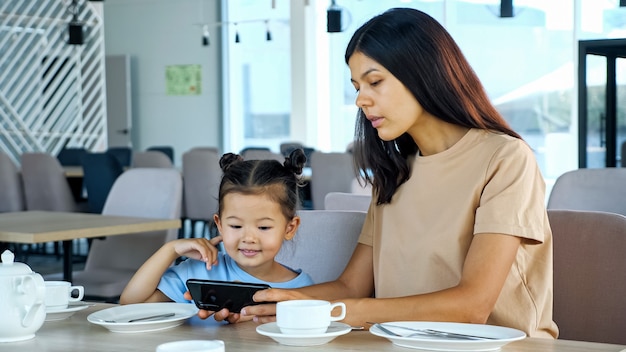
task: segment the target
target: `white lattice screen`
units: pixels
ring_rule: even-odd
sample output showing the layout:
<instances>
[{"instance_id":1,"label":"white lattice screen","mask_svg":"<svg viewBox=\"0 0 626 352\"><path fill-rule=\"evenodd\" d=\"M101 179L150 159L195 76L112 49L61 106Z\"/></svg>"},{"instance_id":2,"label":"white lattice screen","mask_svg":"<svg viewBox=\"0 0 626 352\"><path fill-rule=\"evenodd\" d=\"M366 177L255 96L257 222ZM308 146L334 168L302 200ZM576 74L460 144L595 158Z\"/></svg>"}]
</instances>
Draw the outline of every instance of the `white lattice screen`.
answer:
<instances>
[{"instance_id":1,"label":"white lattice screen","mask_svg":"<svg viewBox=\"0 0 626 352\"><path fill-rule=\"evenodd\" d=\"M72 0L0 0L0 147L18 163L20 153L28 151L42 151L56 155L63 146L78 146L92 150L106 142L106 117L104 31L101 14L87 0L77 0L78 20L84 24L84 45L68 45L68 24L73 19L69 10Z\"/></svg>"}]
</instances>

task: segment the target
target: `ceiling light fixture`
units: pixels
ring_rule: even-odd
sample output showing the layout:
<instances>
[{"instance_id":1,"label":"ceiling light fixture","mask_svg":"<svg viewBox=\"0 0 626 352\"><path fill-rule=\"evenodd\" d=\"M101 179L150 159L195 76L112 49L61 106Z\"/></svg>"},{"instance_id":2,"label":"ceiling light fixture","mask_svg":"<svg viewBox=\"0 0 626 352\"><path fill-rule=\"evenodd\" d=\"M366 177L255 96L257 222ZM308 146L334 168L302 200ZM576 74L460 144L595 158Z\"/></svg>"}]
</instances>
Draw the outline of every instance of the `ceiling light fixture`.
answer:
<instances>
[{"instance_id":1,"label":"ceiling light fixture","mask_svg":"<svg viewBox=\"0 0 626 352\"><path fill-rule=\"evenodd\" d=\"M272 39L271 33L269 27L269 21L267 20L265 20L266 30L266 41L271 41Z\"/></svg>"},{"instance_id":2,"label":"ceiling light fixture","mask_svg":"<svg viewBox=\"0 0 626 352\"><path fill-rule=\"evenodd\" d=\"M78 20L78 16L79 10L77 0L72 0L72 2L68 8L68 12L72 13L72 21L68 25L68 32L69 36L68 40L68 44L75 45L80 45L84 44L83 31L83 24Z\"/></svg>"},{"instance_id":3,"label":"ceiling light fixture","mask_svg":"<svg viewBox=\"0 0 626 352\"><path fill-rule=\"evenodd\" d=\"M208 25L203 25L202 46L209 46L210 44L210 35Z\"/></svg>"},{"instance_id":4,"label":"ceiling light fixture","mask_svg":"<svg viewBox=\"0 0 626 352\"><path fill-rule=\"evenodd\" d=\"M503 18L510 18L514 17L513 10L513 0L501 0L500 9L500 17Z\"/></svg>"}]
</instances>

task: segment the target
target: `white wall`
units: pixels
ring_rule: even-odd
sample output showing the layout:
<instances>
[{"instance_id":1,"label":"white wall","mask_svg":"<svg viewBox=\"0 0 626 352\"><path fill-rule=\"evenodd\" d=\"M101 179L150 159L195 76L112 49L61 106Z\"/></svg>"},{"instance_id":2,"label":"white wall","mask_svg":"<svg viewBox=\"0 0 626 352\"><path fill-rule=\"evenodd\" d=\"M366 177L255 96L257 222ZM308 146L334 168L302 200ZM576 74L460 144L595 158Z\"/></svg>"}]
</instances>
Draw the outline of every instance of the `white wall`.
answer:
<instances>
[{"instance_id":1,"label":"white wall","mask_svg":"<svg viewBox=\"0 0 626 352\"><path fill-rule=\"evenodd\" d=\"M221 38L216 24L221 20L220 0L106 0L104 4L105 50L107 55L127 54L131 55L133 120L132 141L134 150L142 150L154 145L170 145L174 147L176 164L180 166L182 153L195 146L213 146L222 147L221 134L222 118L221 69ZM201 96L166 96L165 71L167 65L199 64L202 68ZM211 24L211 46L202 46L202 23Z\"/></svg>"}]
</instances>

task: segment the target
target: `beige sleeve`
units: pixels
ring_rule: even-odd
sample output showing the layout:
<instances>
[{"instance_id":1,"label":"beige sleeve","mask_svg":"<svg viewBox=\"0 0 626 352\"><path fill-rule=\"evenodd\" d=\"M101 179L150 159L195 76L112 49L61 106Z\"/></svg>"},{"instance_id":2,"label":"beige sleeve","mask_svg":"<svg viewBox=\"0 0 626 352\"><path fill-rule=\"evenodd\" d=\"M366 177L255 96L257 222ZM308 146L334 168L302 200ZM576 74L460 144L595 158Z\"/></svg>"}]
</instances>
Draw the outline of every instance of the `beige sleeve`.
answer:
<instances>
[{"instance_id":1,"label":"beige sleeve","mask_svg":"<svg viewBox=\"0 0 626 352\"><path fill-rule=\"evenodd\" d=\"M474 233L498 233L507 234L542 242L545 236L544 219L546 211L545 204L545 183L538 167L532 151L522 140L511 143L506 143L495 153L486 173L486 182L476 214Z\"/></svg>"}]
</instances>

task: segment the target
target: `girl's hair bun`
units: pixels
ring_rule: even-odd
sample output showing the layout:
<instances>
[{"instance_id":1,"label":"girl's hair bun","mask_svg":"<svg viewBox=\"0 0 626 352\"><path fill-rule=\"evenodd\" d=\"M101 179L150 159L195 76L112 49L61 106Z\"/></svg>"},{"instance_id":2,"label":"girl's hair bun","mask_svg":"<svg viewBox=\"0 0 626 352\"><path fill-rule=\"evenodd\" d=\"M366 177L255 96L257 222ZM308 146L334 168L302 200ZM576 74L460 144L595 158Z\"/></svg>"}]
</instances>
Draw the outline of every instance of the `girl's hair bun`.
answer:
<instances>
[{"instance_id":1,"label":"girl's hair bun","mask_svg":"<svg viewBox=\"0 0 626 352\"><path fill-rule=\"evenodd\" d=\"M287 170L297 175L301 175L307 159L303 149L299 148L293 150L285 159L284 166Z\"/></svg>"},{"instance_id":2,"label":"girl's hair bun","mask_svg":"<svg viewBox=\"0 0 626 352\"><path fill-rule=\"evenodd\" d=\"M219 164L221 168L224 172L234 164L244 161L243 157L237 154L231 153L225 153L220 159Z\"/></svg>"}]
</instances>

